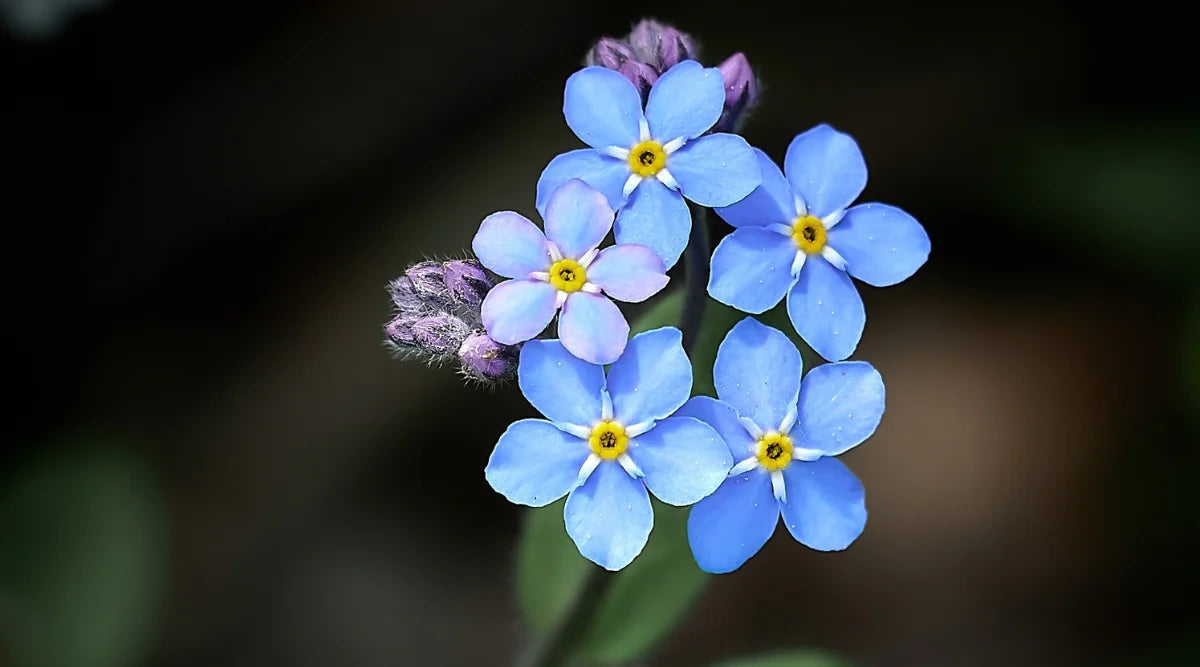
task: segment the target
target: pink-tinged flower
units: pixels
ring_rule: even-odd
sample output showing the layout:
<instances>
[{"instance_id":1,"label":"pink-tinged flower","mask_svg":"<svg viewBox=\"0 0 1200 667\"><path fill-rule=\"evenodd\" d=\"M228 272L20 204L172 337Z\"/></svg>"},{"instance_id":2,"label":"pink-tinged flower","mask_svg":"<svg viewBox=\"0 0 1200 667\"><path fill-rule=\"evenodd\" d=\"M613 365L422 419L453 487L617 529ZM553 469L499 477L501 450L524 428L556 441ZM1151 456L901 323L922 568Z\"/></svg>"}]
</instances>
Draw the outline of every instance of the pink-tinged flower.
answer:
<instances>
[{"instance_id":1,"label":"pink-tinged flower","mask_svg":"<svg viewBox=\"0 0 1200 667\"><path fill-rule=\"evenodd\" d=\"M486 217L472 243L473 251L486 268L509 279L497 285L487 294L482 305L482 321L490 337L501 344L516 344L539 336L561 309L557 332L565 349L578 358L594 364L610 364L622 356L630 329L623 315L611 299L637 303L660 291L668 282L663 262L653 250L640 244L618 244L600 251L597 247L613 226L614 213L603 194L574 178L553 192L545 208L545 234L530 220L510 210Z\"/></svg>"}]
</instances>

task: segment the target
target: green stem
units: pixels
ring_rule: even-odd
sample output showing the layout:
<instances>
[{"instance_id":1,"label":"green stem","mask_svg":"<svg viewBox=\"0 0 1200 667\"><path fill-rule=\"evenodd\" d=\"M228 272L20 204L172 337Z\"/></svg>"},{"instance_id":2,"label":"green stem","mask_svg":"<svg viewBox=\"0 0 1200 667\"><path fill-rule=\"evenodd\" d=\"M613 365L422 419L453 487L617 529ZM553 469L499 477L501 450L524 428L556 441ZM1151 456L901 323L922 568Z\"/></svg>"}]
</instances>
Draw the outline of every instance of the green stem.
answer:
<instances>
[{"instance_id":1,"label":"green stem","mask_svg":"<svg viewBox=\"0 0 1200 667\"><path fill-rule=\"evenodd\" d=\"M698 338L707 301L706 289L709 276L709 242L707 209L689 202L692 216L692 232L684 254L685 262L685 294L679 326L683 334L683 345L689 355Z\"/></svg>"},{"instance_id":2,"label":"green stem","mask_svg":"<svg viewBox=\"0 0 1200 667\"><path fill-rule=\"evenodd\" d=\"M586 628L590 625L607 589L615 579L616 574L597 567L590 567L584 581L580 584L568 610L560 618L557 624L528 650L517 663L523 667L558 667L564 664L570 652ZM691 236L684 255L685 267L685 294L679 322L685 349L690 352L697 339L707 300L706 287L709 275L709 242L706 209L690 204L693 222Z\"/></svg>"}]
</instances>

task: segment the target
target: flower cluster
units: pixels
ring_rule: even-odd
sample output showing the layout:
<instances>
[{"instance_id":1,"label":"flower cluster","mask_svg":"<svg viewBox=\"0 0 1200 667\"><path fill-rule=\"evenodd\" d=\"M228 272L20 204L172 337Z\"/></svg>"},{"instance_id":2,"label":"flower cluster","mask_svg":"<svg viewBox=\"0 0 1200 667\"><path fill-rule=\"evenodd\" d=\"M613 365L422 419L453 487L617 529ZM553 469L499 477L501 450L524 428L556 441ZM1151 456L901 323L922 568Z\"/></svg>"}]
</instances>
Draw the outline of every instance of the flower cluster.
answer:
<instances>
[{"instance_id":1,"label":"flower cluster","mask_svg":"<svg viewBox=\"0 0 1200 667\"><path fill-rule=\"evenodd\" d=\"M816 550L844 550L862 533L866 520L863 486L837 458L872 435L885 411L882 376L865 361L843 361L855 351L865 325L865 311L851 277L874 286L893 285L911 276L929 257L930 240L916 219L892 205L854 203L866 185L866 165L853 138L824 124L796 136L785 153L784 169L733 132L757 99L757 81L746 57L738 52L714 69L701 65L693 39L670 26L644 20L624 39L603 38L564 86L565 123L587 147L553 157L538 179L535 204L545 229L513 210L485 217L471 244L478 261L421 262L388 287L399 314L386 328L391 345L433 361L457 360L467 376L495 380L515 369L520 391L544 419L519 419L501 435L484 470L488 483L511 502L540 508L566 496L564 526L582 555L610 571L624 568L640 554L654 526L650 495L670 505L689 506L688 539L699 568L716 573L735 571L763 547L781 520L794 539ZM734 228L713 252L707 291L711 298L753 315L763 313L783 300L796 333L827 362L803 374L800 352L788 336L747 316L725 335L712 370L717 397L692 396L692 369L679 328L665 327L634 335L616 302L642 302L661 292L692 234L692 210L709 207ZM690 298L704 300L701 281ZM616 243L600 248L611 231Z\"/></svg>"}]
</instances>

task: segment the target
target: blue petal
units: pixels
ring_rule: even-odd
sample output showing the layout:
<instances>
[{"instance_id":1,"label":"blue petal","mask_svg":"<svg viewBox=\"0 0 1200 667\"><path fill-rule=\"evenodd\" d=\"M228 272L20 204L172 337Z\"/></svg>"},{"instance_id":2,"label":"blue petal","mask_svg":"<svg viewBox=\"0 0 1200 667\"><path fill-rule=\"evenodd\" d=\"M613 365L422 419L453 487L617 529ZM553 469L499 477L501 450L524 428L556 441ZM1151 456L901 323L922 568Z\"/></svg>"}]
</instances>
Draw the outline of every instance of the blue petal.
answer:
<instances>
[{"instance_id":1,"label":"blue petal","mask_svg":"<svg viewBox=\"0 0 1200 667\"><path fill-rule=\"evenodd\" d=\"M712 573L726 573L737 569L760 550L773 534L779 519L779 506L773 495L769 474L760 470L754 471L728 478L713 494L701 500L692 508L687 521L689 543L696 561L701 570Z\"/></svg>"},{"instance_id":2,"label":"blue petal","mask_svg":"<svg viewBox=\"0 0 1200 667\"><path fill-rule=\"evenodd\" d=\"M602 393L605 387L604 373L601 367L580 360L568 352L558 340L532 340L522 345L518 368L518 383L522 393L534 408L553 422L590 427L602 418Z\"/></svg>"},{"instance_id":3,"label":"blue petal","mask_svg":"<svg viewBox=\"0 0 1200 667\"><path fill-rule=\"evenodd\" d=\"M599 286L606 294L615 299L626 302L640 302L659 292L669 281L661 258L647 246L632 244L623 244L609 247L599 253L593 263L586 268L587 280Z\"/></svg>"},{"instance_id":4,"label":"blue petal","mask_svg":"<svg viewBox=\"0 0 1200 667\"><path fill-rule=\"evenodd\" d=\"M848 209L844 218L828 232L828 242L847 262L847 270L849 274L873 286L884 287L899 283L914 274L927 260L930 250L930 239L921 224L901 209L884 204L873 203L855 206Z\"/></svg>"},{"instance_id":5,"label":"blue petal","mask_svg":"<svg viewBox=\"0 0 1200 667\"><path fill-rule=\"evenodd\" d=\"M472 249L483 265L495 273L508 278L526 278L532 271L546 271L550 264L545 235L532 222L515 212L507 211L493 214L484 219L472 243Z\"/></svg>"},{"instance_id":6,"label":"blue petal","mask_svg":"<svg viewBox=\"0 0 1200 667\"><path fill-rule=\"evenodd\" d=\"M795 281L790 270L798 250L791 238L761 227L743 227L735 230L719 243L712 257L708 292L716 300L745 312L756 314L764 312L778 304Z\"/></svg>"},{"instance_id":7,"label":"blue petal","mask_svg":"<svg viewBox=\"0 0 1200 667\"><path fill-rule=\"evenodd\" d=\"M564 304L558 327L559 336L565 348L578 358L593 364L611 364L619 358L625 348L629 333L629 326L617 306L605 296L580 291L571 294Z\"/></svg>"},{"instance_id":8,"label":"blue petal","mask_svg":"<svg viewBox=\"0 0 1200 667\"><path fill-rule=\"evenodd\" d=\"M787 150L784 164L786 175L794 190L802 196L810 214L822 217L848 206L859 196L867 182L867 170L862 154L853 138L827 125L821 124L795 137Z\"/></svg>"},{"instance_id":9,"label":"blue petal","mask_svg":"<svg viewBox=\"0 0 1200 667\"><path fill-rule=\"evenodd\" d=\"M680 330L673 327L665 327L638 334L630 340L623 355L609 370L607 383L613 403L615 420L626 425L667 418L688 400L692 386L692 367L682 346L682 336Z\"/></svg>"},{"instance_id":10,"label":"blue petal","mask_svg":"<svg viewBox=\"0 0 1200 667\"><path fill-rule=\"evenodd\" d=\"M736 410L741 417L748 418L763 431L778 429L788 411L796 404L799 391L802 363L799 353L793 343L782 333L751 318L747 317L735 325L728 333L719 347L714 368L714 382L718 397Z\"/></svg>"},{"instance_id":11,"label":"blue petal","mask_svg":"<svg viewBox=\"0 0 1200 667\"><path fill-rule=\"evenodd\" d=\"M640 95L631 82L618 72L599 67L587 67L571 75L566 83L563 110L568 125L583 142L598 149L614 146L628 148L634 145L639 139L642 108Z\"/></svg>"},{"instance_id":12,"label":"blue petal","mask_svg":"<svg viewBox=\"0 0 1200 667\"><path fill-rule=\"evenodd\" d=\"M577 259L600 243L612 227L615 213L606 200L605 195L579 179L572 179L551 194L545 218L546 234L566 258Z\"/></svg>"},{"instance_id":13,"label":"blue petal","mask_svg":"<svg viewBox=\"0 0 1200 667\"><path fill-rule=\"evenodd\" d=\"M604 194L611 208L616 210L625 204L626 198L623 192L624 186L630 175L630 171L627 161L604 155L592 149L588 148L568 152L556 156L545 168L539 178L536 188L536 208L545 220L547 206L552 193L571 179L578 178Z\"/></svg>"},{"instance_id":14,"label":"blue petal","mask_svg":"<svg viewBox=\"0 0 1200 667\"><path fill-rule=\"evenodd\" d=\"M763 226L771 224L791 224L797 216L794 197L790 185L777 165L762 151L756 148L752 148L757 158L763 182L745 198L729 206L716 209L717 214L734 227L751 226Z\"/></svg>"},{"instance_id":15,"label":"blue petal","mask_svg":"<svg viewBox=\"0 0 1200 667\"><path fill-rule=\"evenodd\" d=\"M653 513L646 488L641 481L632 479L616 461L605 461L600 464L583 485L570 492L564 513L567 532L583 556L608 570L619 570L628 565L643 550L653 526Z\"/></svg>"},{"instance_id":16,"label":"blue petal","mask_svg":"<svg viewBox=\"0 0 1200 667\"><path fill-rule=\"evenodd\" d=\"M505 281L490 289L481 306L481 320L488 334L495 341L505 344L514 344L529 340L542 332L553 318L557 310L556 289L547 282L527 279Z\"/></svg>"},{"instance_id":17,"label":"blue petal","mask_svg":"<svg viewBox=\"0 0 1200 667\"><path fill-rule=\"evenodd\" d=\"M844 464L834 458L822 458L812 462L794 461L783 470L787 502L780 503L785 525L795 539L810 548L822 551L835 551L847 548L863 531L867 517L864 499L864 490L860 481Z\"/></svg>"},{"instance_id":18,"label":"blue petal","mask_svg":"<svg viewBox=\"0 0 1200 667\"><path fill-rule=\"evenodd\" d=\"M513 423L500 438L491 455L484 475L492 487L512 502L537 507L546 505L566 495L575 485L581 467L591 452L586 441L563 432L547 421L536 419L525 419Z\"/></svg>"},{"instance_id":19,"label":"blue petal","mask_svg":"<svg viewBox=\"0 0 1200 667\"><path fill-rule=\"evenodd\" d=\"M721 437L728 447L734 464L756 453L757 443L739 420L736 411L726 403L706 396L698 396L692 398L675 413L675 417L690 417L695 418L711 426Z\"/></svg>"},{"instance_id":20,"label":"blue petal","mask_svg":"<svg viewBox=\"0 0 1200 667\"><path fill-rule=\"evenodd\" d=\"M667 270L673 266L686 247L691 229L691 216L682 195L668 188L654 177L642 181L634 191L628 203L619 211L615 224L615 238L620 244L635 243L650 247L663 261Z\"/></svg>"},{"instance_id":21,"label":"blue petal","mask_svg":"<svg viewBox=\"0 0 1200 667\"><path fill-rule=\"evenodd\" d=\"M646 486L659 500L672 505L683 506L692 504L711 494L721 485L733 464L728 447L713 428L696 419L684 417L672 417L657 423L653 429L633 439L628 452L630 456L643 472Z\"/></svg>"},{"instance_id":22,"label":"blue petal","mask_svg":"<svg viewBox=\"0 0 1200 667\"><path fill-rule=\"evenodd\" d=\"M712 127L720 117L725 99L723 80L717 68L704 68L695 61L685 60L672 67L657 80L649 93L645 114L653 139L663 143L682 137L691 138L698 137Z\"/></svg>"},{"instance_id":23,"label":"blue petal","mask_svg":"<svg viewBox=\"0 0 1200 667\"><path fill-rule=\"evenodd\" d=\"M877 428L885 409L885 388L879 372L866 362L855 361L821 365L809 372L802 382L798 405L797 445L820 451L828 457L843 453L867 439Z\"/></svg>"},{"instance_id":24,"label":"blue petal","mask_svg":"<svg viewBox=\"0 0 1200 667\"><path fill-rule=\"evenodd\" d=\"M860 297L849 276L818 256L809 256L801 271L799 279L788 294L787 305L788 314L798 333L824 360L837 361L849 357L857 346L865 325L865 310Z\"/></svg>"},{"instance_id":25,"label":"blue petal","mask_svg":"<svg viewBox=\"0 0 1200 667\"><path fill-rule=\"evenodd\" d=\"M700 205L710 207L731 205L744 198L760 185L762 178L758 160L748 143L739 136L731 134L713 134L690 142L667 158L669 172L679 184L684 196Z\"/></svg>"}]
</instances>

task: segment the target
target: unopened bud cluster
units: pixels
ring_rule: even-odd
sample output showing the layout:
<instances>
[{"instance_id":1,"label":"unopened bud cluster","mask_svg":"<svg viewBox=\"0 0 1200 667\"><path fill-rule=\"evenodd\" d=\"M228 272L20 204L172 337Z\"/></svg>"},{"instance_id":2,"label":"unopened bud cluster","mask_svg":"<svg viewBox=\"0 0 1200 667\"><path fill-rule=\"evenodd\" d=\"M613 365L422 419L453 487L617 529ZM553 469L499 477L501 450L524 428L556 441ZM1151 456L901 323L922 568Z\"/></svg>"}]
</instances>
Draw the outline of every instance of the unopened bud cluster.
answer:
<instances>
[{"instance_id":1,"label":"unopened bud cluster","mask_svg":"<svg viewBox=\"0 0 1200 667\"><path fill-rule=\"evenodd\" d=\"M618 71L635 85L645 101L651 87L663 73L683 60L698 60L698 49L691 37L678 29L650 20L641 20L624 39L606 37L598 41L586 56L586 64ZM758 93L755 75L746 56L740 52L734 54L718 65L724 84L726 97L722 114L712 132L734 132L757 101Z\"/></svg>"},{"instance_id":2,"label":"unopened bud cluster","mask_svg":"<svg viewBox=\"0 0 1200 667\"><path fill-rule=\"evenodd\" d=\"M493 284L486 272L476 260L465 259L442 262L426 261L410 266L403 276L392 281L387 288L396 309L395 317L384 326L388 345L399 354L419 358L433 364L456 363L466 377L483 382L505 379L515 371L518 351L516 347L498 344L486 334L480 318L480 304Z\"/></svg>"}]
</instances>

